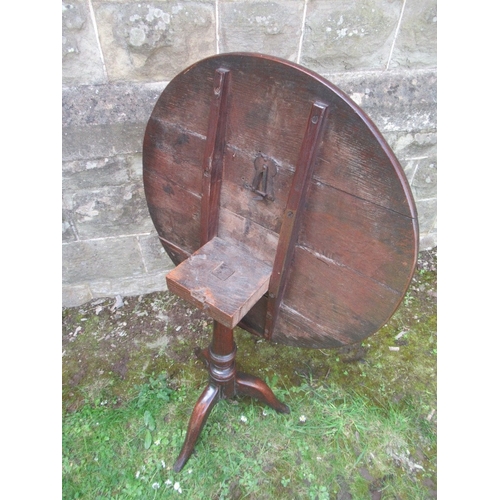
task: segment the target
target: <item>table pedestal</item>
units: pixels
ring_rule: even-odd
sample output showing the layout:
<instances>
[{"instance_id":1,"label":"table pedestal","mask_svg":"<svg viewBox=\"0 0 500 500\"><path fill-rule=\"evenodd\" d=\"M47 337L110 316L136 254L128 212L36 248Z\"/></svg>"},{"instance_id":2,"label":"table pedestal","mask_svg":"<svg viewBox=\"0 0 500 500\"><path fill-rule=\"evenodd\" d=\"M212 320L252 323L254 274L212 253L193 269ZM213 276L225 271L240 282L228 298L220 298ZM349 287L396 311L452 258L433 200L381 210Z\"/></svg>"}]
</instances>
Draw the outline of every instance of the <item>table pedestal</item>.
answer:
<instances>
[{"instance_id":1,"label":"table pedestal","mask_svg":"<svg viewBox=\"0 0 500 500\"><path fill-rule=\"evenodd\" d=\"M220 399L231 398L237 395L246 395L255 398L281 413L290 413L289 407L278 400L268 385L258 377L236 371L235 360L237 348L233 336L233 330L214 320L213 338L212 344L206 349L199 352L199 356L206 364L209 371L209 382L194 407L188 426L187 434L181 451L173 469L177 473L183 468L193 451L196 442L212 409Z\"/></svg>"}]
</instances>

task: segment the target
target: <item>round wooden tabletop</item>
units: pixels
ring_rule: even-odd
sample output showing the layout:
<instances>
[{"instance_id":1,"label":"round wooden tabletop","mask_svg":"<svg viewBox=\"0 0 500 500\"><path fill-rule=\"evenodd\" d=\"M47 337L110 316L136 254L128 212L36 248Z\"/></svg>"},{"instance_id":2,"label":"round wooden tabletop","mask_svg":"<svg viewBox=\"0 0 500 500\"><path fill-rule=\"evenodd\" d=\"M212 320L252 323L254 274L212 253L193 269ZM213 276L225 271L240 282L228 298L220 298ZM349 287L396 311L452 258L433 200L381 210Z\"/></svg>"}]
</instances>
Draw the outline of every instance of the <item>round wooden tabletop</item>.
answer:
<instances>
[{"instance_id":1,"label":"round wooden tabletop","mask_svg":"<svg viewBox=\"0 0 500 500\"><path fill-rule=\"evenodd\" d=\"M203 246L203 195L208 166L207 144L214 135L214 115L219 121L219 133L221 171L220 194L217 200L217 236L246 248L256 257L274 268L270 289L239 323L242 328L281 344L315 348L335 347L360 341L379 330L394 313L406 293L415 268L418 249L418 224L415 204L405 175L395 156L377 128L360 107L334 85L315 73L288 61L258 54L234 53L214 56L192 65L173 79L159 98L147 126L143 147L144 183L149 211L163 246L176 265ZM214 101L224 91L224 105L215 116ZM220 89L218 78L227 78L224 89ZM299 177L305 164L310 174ZM321 130L313 131L320 118ZM293 217L296 223L291 227L288 219ZM275 262L286 263L279 269Z\"/></svg>"}]
</instances>

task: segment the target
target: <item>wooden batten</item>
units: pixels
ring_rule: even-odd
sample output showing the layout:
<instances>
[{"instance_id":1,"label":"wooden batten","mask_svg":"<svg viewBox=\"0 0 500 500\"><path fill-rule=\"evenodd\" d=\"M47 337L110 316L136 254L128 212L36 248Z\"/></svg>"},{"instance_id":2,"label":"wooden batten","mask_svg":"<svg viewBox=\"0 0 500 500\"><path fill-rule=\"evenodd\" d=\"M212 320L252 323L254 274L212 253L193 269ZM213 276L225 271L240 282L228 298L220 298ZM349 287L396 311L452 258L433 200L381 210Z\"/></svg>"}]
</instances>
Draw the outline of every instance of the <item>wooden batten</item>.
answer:
<instances>
[{"instance_id":1,"label":"wooden batten","mask_svg":"<svg viewBox=\"0 0 500 500\"><path fill-rule=\"evenodd\" d=\"M266 322L264 331L266 338L271 338L281 302L288 278L298 236L308 187L311 180L328 110L328 106L320 102L314 102L311 108L294 176L289 192L278 243L269 289L269 297L266 315Z\"/></svg>"},{"instance_id":2,"label":"wooden batten","mask_svg":"<svg viewBox=\"0 0 500 500\"><path fill-rule=\"evenodd\" d=\"M223 68L219 68L215 71L213 91L213 99L211 107L203 164L202 204L201 211L201 241L202 245L211 240L217 233L219 218L220 196L223 172L223 161L225 145L225 136L228 117L228 106L230 79L230 72Z\"/></svg>"}]
</instances>

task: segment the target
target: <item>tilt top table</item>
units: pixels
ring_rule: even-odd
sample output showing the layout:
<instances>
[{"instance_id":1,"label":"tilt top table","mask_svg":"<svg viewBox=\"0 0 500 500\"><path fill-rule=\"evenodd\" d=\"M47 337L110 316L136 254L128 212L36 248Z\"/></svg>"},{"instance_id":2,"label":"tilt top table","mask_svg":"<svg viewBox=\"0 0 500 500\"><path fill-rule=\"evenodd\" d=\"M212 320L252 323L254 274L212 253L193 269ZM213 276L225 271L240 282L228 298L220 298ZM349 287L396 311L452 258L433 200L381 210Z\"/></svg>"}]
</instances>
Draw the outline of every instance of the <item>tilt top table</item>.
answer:
<instances>
[{"instance_id":1,"label":"tilt top table","mask_svg":"<svg viewBox=\"0 0 500 500\"><path fill-rule=\"evenodd\" d=\"M233 329L238 326L273 343L299 347L330 348L358 342L378 331L390 318L404 298L415 268L418 249L418 226L416 208L405 174L387 143L369 117L344 93L320 76L296 64L262 54L234 53L213 56L194 64L175 77L160 96L146 127L143 152L143 177L148 208L163 247L177 267L167 275L168 289L205 311L215 320L212 345L200 353L209 370L209 383L194 408L184 446L174 467L177 472L186 464L211 409L219 399L242 394L253 396L281 412L290 412L261 379L236 371Z\"/></svg>"}]
</instances>

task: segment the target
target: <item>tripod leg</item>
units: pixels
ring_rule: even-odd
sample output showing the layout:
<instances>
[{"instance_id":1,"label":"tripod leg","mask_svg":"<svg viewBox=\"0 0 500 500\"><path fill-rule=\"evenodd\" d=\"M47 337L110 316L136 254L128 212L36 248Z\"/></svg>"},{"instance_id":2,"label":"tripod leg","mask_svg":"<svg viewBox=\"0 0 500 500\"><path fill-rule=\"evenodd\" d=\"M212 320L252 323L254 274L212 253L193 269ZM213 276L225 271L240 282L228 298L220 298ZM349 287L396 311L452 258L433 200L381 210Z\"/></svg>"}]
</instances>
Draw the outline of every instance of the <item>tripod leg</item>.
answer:
<instances>
[{"instance_id":1,"label":"tripod leg","mask_svg":"<svg viewBox=\"0 0 500 500\"><path fill-rule=\"evenodd\" d=\"M204 363L205 367L205 368L209 369L209 350L208 348L202 349L198 347L198 348L195 349L194 353L198 359Z\"/></svg>"},{"instance_id":2,"label":"tripod leg","mask_svg":"<svg viewBox=\"0 0 500 500\"><path fill-rule=\"evenodd\" d=\"M176 462L173 468L174 472L178 472L182 469L192 453L196 442L212 409L218 401L220 388L209 384L199 398L193 410L189 423L186 437L182 449Z\"/></svg>"},{"instance_id":3,"label":"tripod leg","mask_svg":"<svg viewBox=\"0 0 500 500\"><path fill-rule=\"evenodd\" d=\"M240 394L250 396L261 401L280 413L290 413L290 410L288 406L278 400L268 385L260 378L240 372L236 372L236 392Z\"/></svg>"}]
</instances>

